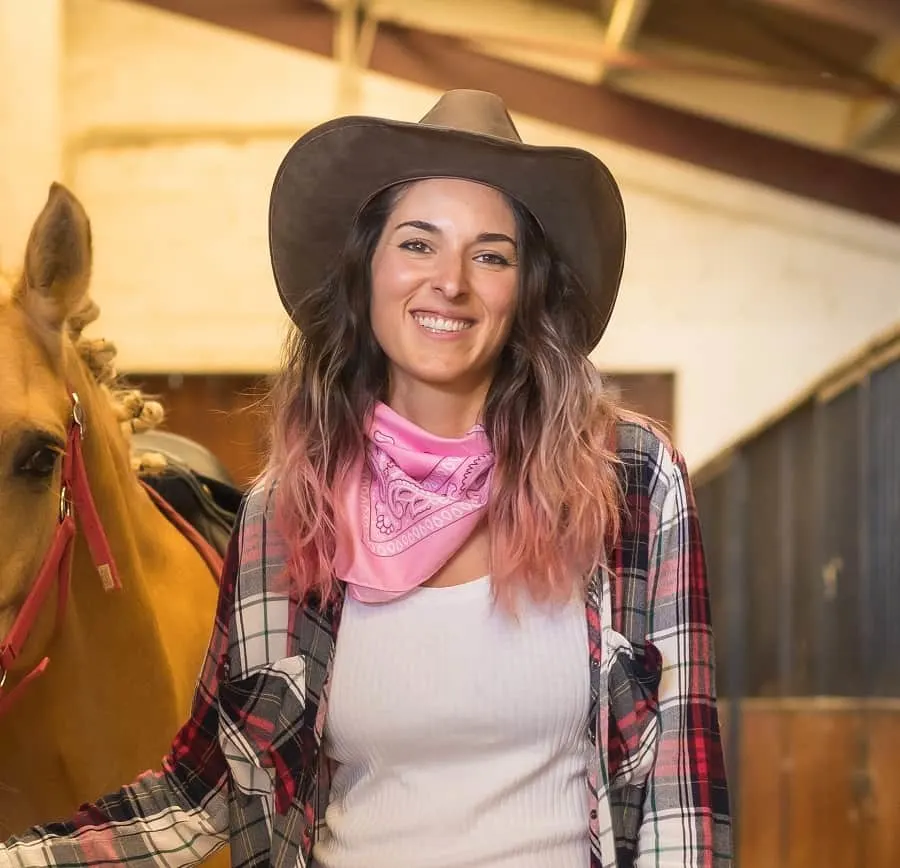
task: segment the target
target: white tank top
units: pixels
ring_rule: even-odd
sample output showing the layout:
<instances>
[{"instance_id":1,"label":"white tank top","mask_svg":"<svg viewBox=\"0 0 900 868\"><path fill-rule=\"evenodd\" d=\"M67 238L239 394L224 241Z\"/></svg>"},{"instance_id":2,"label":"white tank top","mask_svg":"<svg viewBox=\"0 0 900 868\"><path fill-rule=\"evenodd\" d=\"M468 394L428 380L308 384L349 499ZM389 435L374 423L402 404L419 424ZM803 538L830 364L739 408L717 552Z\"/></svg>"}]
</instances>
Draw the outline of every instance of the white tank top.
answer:
<instances>
[{"instance_id":1,"label":"white tank top","mask_svg":"<svg viewBox=\"0 0 900 868\"><path fill-rule=\"evenodd\" d=\"M492 603L488 578L449 588L422 588L390 604L366 605L347 597L338 636L325 731L325 753L341 764L333 780L325 830L314 847L314 865L324 868L583 868L589 863L586 762L589 744L586 731L590 702L587 628L583 602L575 601L564 607L538 607L522 596L518 624Z\"/></svg>"}]
</instances>

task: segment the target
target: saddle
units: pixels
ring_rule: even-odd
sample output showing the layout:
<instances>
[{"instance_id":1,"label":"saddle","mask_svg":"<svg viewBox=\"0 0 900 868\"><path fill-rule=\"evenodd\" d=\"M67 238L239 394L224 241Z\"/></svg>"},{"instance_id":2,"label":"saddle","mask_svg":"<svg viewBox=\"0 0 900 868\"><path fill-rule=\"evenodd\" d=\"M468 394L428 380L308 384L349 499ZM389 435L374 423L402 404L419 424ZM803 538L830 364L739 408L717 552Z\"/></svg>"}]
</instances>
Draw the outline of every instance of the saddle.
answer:
<instances>
[{"instance_id":1,"label":"saddle","mask_svg":"<svg viewBox=\"0 0 900 868\"><path fill-rule=\"evenodd\" d=\"M140 470L138 475L142 482L158 494L210 544L220 557L224 556L232 531L243 493L220 461L210 450L189 438L167 431L152 430L135 434L132 439L131 453L135 457L150 453L161 455L165 460L165 467Z\"/></svg>"}]
</instances>

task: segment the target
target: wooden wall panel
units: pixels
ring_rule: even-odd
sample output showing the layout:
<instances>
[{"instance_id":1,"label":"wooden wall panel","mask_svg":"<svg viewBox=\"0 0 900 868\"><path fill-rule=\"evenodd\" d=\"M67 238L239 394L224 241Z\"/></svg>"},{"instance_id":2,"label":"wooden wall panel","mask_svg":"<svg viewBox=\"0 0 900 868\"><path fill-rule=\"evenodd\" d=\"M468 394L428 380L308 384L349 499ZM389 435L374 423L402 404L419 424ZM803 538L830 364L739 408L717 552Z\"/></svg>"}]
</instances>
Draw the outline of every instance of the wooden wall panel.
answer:
<instances>
[{"instance_id":1,"label":"wooden wall panel","mask_svg":"<svg viewBox=\"0 0 900 868\"><path fill-rule=\"evenodd\" d=\"M786 747L783 735L783 717L777 713L744 711L742 715L738 755L740 764L733 779L737 781L738 791L731 790L732 809L737 813L736 834L736 846L740 855L739 865L772 868L781 865L783 810L783 754Z\"/></svg>"},{"instance_id":2,"label":"wooden wall panel","mask_svg":"<svg viewBox=\"0 0 900 868\"><path fill-rule=\"evenodd\" d=\"M731 738L739 737L738 769L728 768L732 786L731 797L737 825L737 868L876 868L900 864L900 780L896 772L900 746L900 703L890 700L792 698L744 701L738 706L723 701L721 719L726 755L730 756ZM734 731L735 715L741 716L739 730Z\"/></svg>"},{"instance_id":3,"label":"wooden wall panel","mask_svg":"<svg viewBox=\"0 0 900 868\"><path fill-rule=\"evenodd\" d=\"M166 412L165 428L195 440L214 452L240 485L247 485L263 467L268 419L265 400L267 385L265 377L248 375L155 375L129 374L127 380L161 399Z\"/></svg>"},{"instance_id":4,"label":"wooden wall panel","mask_svg":"<svg viewBox=\"0 0 900 868\"><path fill-rule=\"evenodd\" d=\"M164 375L127 372L127 380L160 398L166 410L165 428L198 441L213 451L241 485L247 484L262 469L268 420L265 400L268 379L261 375ZM627 407L655 418L671 433L674 427L674 375L665 373L617 374L606 378Z\"/></svg>"},{"instance_id":5,"label":"wooden wall panel","mask_svg":"<svg viewBox=\"0 0 900 868\"><path fill-rule=\"evenodd\" d=\"M867 866L895 866L900 864L900 771L900 703L896 703L895 709L870 712L866 717L868 765L868 781L863 793L864 841L863 857Z\"/></svg>"},{"instance_id":6,"label":"wooden wall panel","mask_svg":"<svg viewBox=\"0 0 900 868\"><path fill-rule=\"evenodd\" d=\"M790 714L789 788L790 810L787 831L788 846L786 868L813 868L817 866L865 866L859 860L861 836L862 831L854 786L860 763L859 721L849 702L847 711L796 711Z\"/></svg>"},{"instance_id":7,"label":"wooden wall panel","mask_svg":"<svg viewBox=\"0 0 900 868\"><path fill-rule=\"evenodd\" d=\"M615 389L622 404L628 408L648 416L662 425L673 439L677 439L675 427L675 377L673 373L661 372L657 373L618 373L605 376L608 386Z\"/></svg>"}]
</instances>

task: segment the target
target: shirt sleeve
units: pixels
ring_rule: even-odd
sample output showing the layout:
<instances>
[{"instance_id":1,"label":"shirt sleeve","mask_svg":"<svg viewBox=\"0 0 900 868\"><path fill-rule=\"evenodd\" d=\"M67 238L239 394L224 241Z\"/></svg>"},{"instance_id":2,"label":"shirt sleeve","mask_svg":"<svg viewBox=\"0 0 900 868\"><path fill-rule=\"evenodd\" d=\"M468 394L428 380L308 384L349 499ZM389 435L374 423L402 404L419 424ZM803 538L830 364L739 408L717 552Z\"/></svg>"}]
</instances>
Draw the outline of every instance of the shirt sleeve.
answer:
<instances>
[{"instance_id":1,"label":"shirt sleeve","mask_svg":"<svg viewBox=\"0 0 900 868\"><path fill-rule=\"evenodd\" d=\"M142 774L126 787L82 806L74 816L65 821L32 828L0 845L0 868L30 868L34 866L79 866L128 863L165 866L184 866L199 863L227 842L228 816L228 766L218 742L218 691L220 676L228 650L228 626L233 606L238 569L240 532L233 532L225 557L213 630L187 722L181 727L159 769Z\"/></svg>"},{"instance_id":2,"label":"shirt sleeve","mask_svg":"<svg viewBox=\"0 0 900 868\"><path fill-rule=\"evenodd\" d=\"M647 640L660 654L662 668L658 694L660 733L655 761L646 788L635 865L639 868L723 868L732 864L732 840L729 802L716 703L714 651L705 559L698 516L686 465L679 454L660 444L662 455L656 465L649 520Z\"/></svg>"}]
</instances>

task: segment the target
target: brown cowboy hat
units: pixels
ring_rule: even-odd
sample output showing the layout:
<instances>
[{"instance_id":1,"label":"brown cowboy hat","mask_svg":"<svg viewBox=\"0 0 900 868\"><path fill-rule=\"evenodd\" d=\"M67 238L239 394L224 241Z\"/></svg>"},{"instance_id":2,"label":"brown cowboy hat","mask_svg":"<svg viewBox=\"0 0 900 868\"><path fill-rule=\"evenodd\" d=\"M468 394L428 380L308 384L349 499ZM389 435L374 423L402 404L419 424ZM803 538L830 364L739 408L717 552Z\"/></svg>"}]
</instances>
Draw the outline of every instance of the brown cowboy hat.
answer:
<instances>
[{"instance_id":1,"label":"brown cowboy hat","mask_svg":"<svg viewBox=\"0 0 900 868\"><path fill-rule=\"evenodd\" d=\"M468 90L455 90L445 93L418 124L363 116L340 117L315 127L293 144L278 169L271 192L269 215L270 254L279 295L289 315L302 328L295 315L295 300L324 280L341 252L350 227L362 208L379 192L397 183L439 177L461 178L485 183L510 195L530 210L562 258L572 268L594 301L591 347L600 339L612 313L622 275L625 247L625 217L620 191L609 169L591 153L571 148L524 145L501 98L494 94Z\"/></svg>"}]
</instances>

